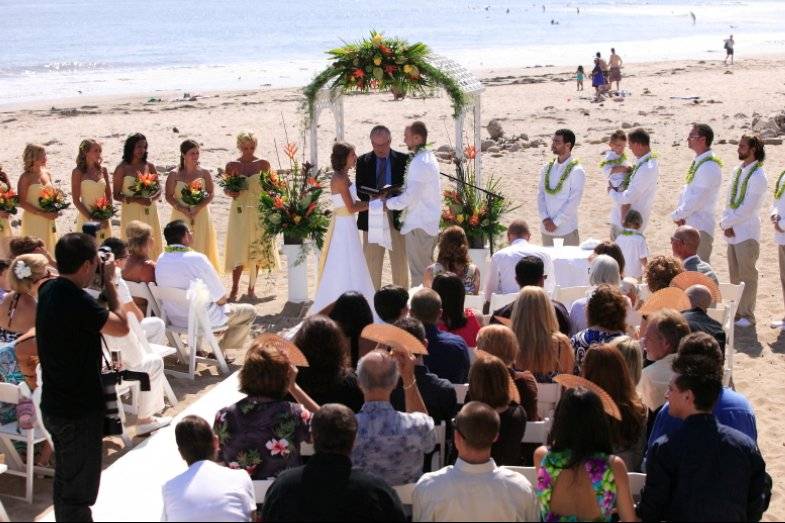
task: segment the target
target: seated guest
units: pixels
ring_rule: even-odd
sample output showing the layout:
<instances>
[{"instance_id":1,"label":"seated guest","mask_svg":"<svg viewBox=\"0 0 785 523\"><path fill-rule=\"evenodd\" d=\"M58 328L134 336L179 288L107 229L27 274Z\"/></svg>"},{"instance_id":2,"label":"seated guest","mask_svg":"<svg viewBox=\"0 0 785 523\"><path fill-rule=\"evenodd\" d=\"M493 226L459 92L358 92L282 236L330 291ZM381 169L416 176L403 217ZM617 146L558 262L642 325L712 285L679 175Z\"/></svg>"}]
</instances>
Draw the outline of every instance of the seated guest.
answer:
<instances>
[{"instance_id":1,"label":"seated guest","mask_svg":"<svg viewBox=\"0 0 785 523\"><path fill-rule=\"evenodd\" d=\"M515 278L520 289L528 286L532 286L544 288L547 275L544 273L545 268L542 259L536 256L524 256L515 266ZM568 336L571 329L569 315L565 306L561 303L551 299L558 323L560 332ZM515 301L492 313L491 323L498 323L495 317L507 318L511 318Z\"/></svg>"},{"instance_id":2,"label":"seated guest","mask_svg":"<svg viewBox=\"0 0 785 523\"><path fill-rule=\"evenodd\" d=\"M531 236L528 224L523 220L515 220L508 226L507 233L508 247L501 249L492 256L484 291L486 308L490 306L490 302L493 294L510 294L518 292L521 288L527 285L537 285L537 283L529 283L523 284L518 276L517 265L523 258L534 257L541 260L543 268L542 276L543 280L542 287L547 283L547 291L552 292L555 287L555 275L552 259L544 248L530 243Z\"/></svg>"},{"instance_id":3,"label":"seated guest","mask_svg":"<svg viewBox=\"0 0 785 523\"><path fill-rule=\"evenodd\" d=\"M292 370L288 356L279 349L256 342L248 349L243 366L239 374L240 389L247 397L228 407L219 410L215 417L214 430L219 439L218 461L228 467L246 470L253 480L262 480L277 476L282 470L300 466L300 443L309 440L308 424L312 413L318 410L318 406L309 398L295 382L296 374ZM286 401L287 392L303 404Z\"/></svg>"},{"instance_id":4,"label":"seated guest","mask_svg":"<svg viewBox=\"0 0 785 523\"><path fill-rule=\"evenodd\" d=\"M600 285L593 293L588 301L586 312L589 327L579 332L570 339L575 355L575 374L580 374L582 365L587 353L592 347L608 343L614 339L625 335L626 327L627 302L617 287L609 285Z\"/></svg>"},{"instance_id":5,"label":"seated guest","mask_svg":"<svg viewBox=\"0 0 785 523\"><path fill-rule=\"evenodd\" d=\"M582 376L605 390L618 406L622 420L610 419L611 436L614 454L624 460L626 466L629 471L640 471L646 445L647 427L647 411L636 391L624 359L619 350L610 345L603 345L593 348L587 354L583 367Z\"/></svg>"},{"instance_id":6,"label":"seated guest","mask_svg":"<svg viewBox=\"0 0 785 523\"><path fill-rule=\"evenodd\" d=\"M634 278L623 278L621 284L620 289L622 293L628 300L626 321L629 334L634 334L638 327L642 325L643 317L637 309L641 303L640 296L639 282Z\"/></svg>"},{"instance_id":7,"label":"seated guest","mask_svg":"<svg viewBox=\"0 0 785 523\"><path fill-rule=\"evenodd\" d=\"M765 463L755 442L740 431L720 424L712 412L722 390L722 368L716 365L716 358L694 353L679 353L673 364L674 375L668 389L668 396L671 415L683 420L683 425L672 433L661 437L649 448L646 467L647 475L638 510L643 521L759 521L768 507L771 495L771 478L766 474Z\"/></svg>"},{"instance_id":8,"label":"seated guest","mask_svg":"<svg viewBox=\"0 0 785 523\"><path fill-rule=\"evenodd\" d=\"M591 293L600 285L607 284L619 288L621 283L621 280L618 263L612 258L606 255L598 255L591 263L589 276L590 284L592 291L585 297L577 300L570 306L570 322L573 335L588 327L588 319L586 313L587 304Z\"/></svg>"},{"instance_id":9,"label":"seated guest","mask_svg":"<svg viewBox=\"0 0 785 523\"><path fill-rule=\"evenodd\" d=\"M519 342L519 353L515 363L515 369L522 371L531 371L538 383L550 383L557 374L574 372L574 355L569 339L559 331L554 310L548 297L543 289L536 287L523 287L513 309L512 330Z\"/></svg>"},{"instance_id":10,"label":"seated guest","mask_svg":"<svg viewBox=\"0 0 785 523\"><path fill-rule=\"evenodd\" d=\"M187 462L188 470L166 482L162 488L164 509L162 521L194 522L201 521L224 521L249 522L255 520L256 503L253 484L248 474L239 470L231 470L214 463L218 442L209 425L204 419L196 416L187 416L176 425L175 437L180 455Z\"/></svg>"},{"instance_id":11,"label":"seated guest","mask_svg":"<svg viewBox=\"0 0 785 523\"><path fill-rule=\"evenodd\" d=\"M477 334L482 326L482 318L481 313L470 308L465 308L465 292L462 281L455 274L449 273L442 273L434 278L432 285L433 290L438 293L442 302L442 318L438 325L439 330L448 332L460 336L466 343L468 347L475 347Z\"/></svg>"},{"instance_id":12,"label":"seated guest","mask_svg":"<svg viewBox=\"0 0 785 523\"><path fill-rule=\"evenodd\" d=\"M351 364L354 369L361 356L373 349L373 345L360 338L363 329L374 322L373 315L365 297L359 292L350 291L341 295L331 307L328 315L340 328L349 343Z\"/></svg>"},{"instance_id":13,"label":"seated guest","mask_svg":"<svg viewBox=\"0 0 785 523\"><path fill-rule=\"evenodd\" d=\"M671 238L671 245L673 256L681 260L684 270L698 272L704 274L719 284L716 274L710 265L699 258L698 253L700 242L700 232L696 229L688 225L683 226L678 227Z\"/></svg>"},{"instance_id":14,"label":"seated guest","mask_svg":"<svg viewBox=\"0 0 785 523\"><path fill-rule=\"evenodd\" d=\"M621 458L612 455L613 449L610 426L601 401L596 394L586 389L568 389L563 395L555 411L553 426L549 435L547 445L537 449L534 458L538 479L536 491L539 502L541 521L611 521L618 514L619 520L627 522L636 521L627 468Z\"/></svg>"},{"instance_id":15,"label":"seated guest","mask_svg":"<svg viewBox=\"0 0 785 523\"><path fill-rule=\"evenodd\" d=\"M455 464L422 476L418 482L413 494L413 521L434 522L463 521L538 521L537 504L531 483L521 474L499 466L492 457L492 448L500 433L500 422L498 413L484 403L475 401L465 404L454 420L454 439L459 458Z\"/></svg>"},{"instance_id":16,"label":"seated guest","mask_svg":"<svg viewBox=\"0 0 785 523\"><path fill-rule=\"evenodd\" d=\"M25 254L40 254L46 257L48 263L52 268L56 267L56 263L51 254L47 251L45 242L40 238L28 236L13 237L9 243L9 250L12 259Z\"/></svg>"},{"instance_id":17,"label":"seated guest","mask_svg":"<svg viewBox=\"0 0 785 523\"><path fill-rule=\"evenodd\" d=\"M748 400L740 393L726 386L722 390L713 410L713 414L721 424L735 429L745 434L755 442L758 437L756 419L753 409ZM689 334L681 342L678 353L703 355L711 359L716 367L716 371L720 372L724 371L724 354L720 349L714 338L705 333L698 333ZM666 403L657 415L649 439L649 448L662 436L672 434L682 426L682 420L671 415L669 404Z\"/></svg>"},{"instance_id":18,"label":"seated guest","mask_svg":"<svg viewBox=\"0 0 785 523\"><path fill-rule=\"evenodd\" d=\"M153 237L153 230L149 225L143 222L134 220L128 223L126 227L125 232L129 255L124 267L122 275L125 280L140 283L155 283L155 269L156 265L155 261L150 259L150 253L155 249L155 241Z\"/></svg>"},{"instance_id":19,"label":"seated guest","mask_svg":"<svg viewBox=\"0 0 785 523\"><path fill-rule=\"evenodd\" d=\"M351 455L358 429L357 421L351 410L340 404L325 404L311 419L311 432L315 453L308 461L306 465L282 472L268 490L265 497L261 517L262 521L405 521L405 515L398 496L381 478L352 467Z\"/></svg>"},{"instance_id":20,"label":"seated guest","mask_svg":"<svg viewBox=\"0 0 785 523\"><path fill-rule=\"evenodd\" d=\"M317 404L336 403L345 405L357 413L363 405L363 395L358 386L356 374L350 365L349 350L342 332L335 322L324 316L316 315L308 318L303 322L293 341L307 359L309 366L299 369L297 383Z\"/></svg>"},{"instance_id":21,"label":"seated guest","mask_svg":"<svg viewBox=\"0 0 785 523\"><path fill-rule=\"evenodd\" d=\"M526 413L520 403L520 398L515 387L510 387L511 381L508 369L500 359L490 355L480 355L472 365L469 377L469 388L466 397L467 401L478 401L484 403L492 408L498 413L500 420L499 437L492 445L492 457L499 466L516 466L521 465L521 444L526 426L527 418Z\"/></svg>"},{"instance_id":22,"label":"seated guest","mask_svg":"<svg viewBox=\"0 0 785 523\"><path fill-rule=\"evenodd\" d=\"M424 275L423 287L431 287L435 277L446 272L458 275L464 286L466 294L475 295L479 294L481 282L479 268L472 263L469 254L469 244L464 230L457 226L452 226L443 230L440 235L438 245L438 254L436 262L427 268Z\"/></svg>"},{"instance_id":23,"label":"seated guest","mask_svg":"<svg viewBox=\"0 0 785 523\"><path fill-rule=\"evenodd\" d=\"M426 407L428 413L433 419L436 424L451 420L458 409L456 390L448 380L440 378L435 374L431 373L425 364L421 355L416 355L415 360L415 366L414 370L416 382ZM423 324L415 318L404 318L395 322L395 326L411 334L427 347L428 343ZM403 380L399 380L398 385L391 395L391 402L396 410L402 412L406 412L404 386Z\"/></svg>"},{"instance_id":24,"label":"seated guest","mask_svg":"<svg viewBox=\"0 0 785 523\"><path fill-rule=\"evenodd\" d=\"M646 360L652 363L643 369L641 379L638 385L638 391L645 405L653 412L660 408L666 401L665 395L668 389L668 385L673 377L672 364L676 357L677 350L682 339L690 333L689 326L684 318L679 312L669 309L664 309L649 317L644 346Z\"/></svg>"},{"instance_id":25,"label":"seated guest","mask_svg":"<svg viewBox=\"0 0 785 523\"><path fill-rule=\"evenodd\" d=\"M477 350L486 352L500 359L505 365L518 391L520 402L526 413L527 421L539 421L537 401L538 393L537 382L533 374L529 371L515 371L514 366L520 352L518 341L511 329L500 325L491 325L481 329L477 342Z\"/></svg>"},{"instance_id":26,"label":"seated guest","mask_svg":"<svg viewBox=\"0 0 785 523\"><path fill-rule=\"evenodd\" d=\"M670 256L660 255L651 258L646 268L645 275L645 281L651 293L655 293L659 290L669 287L673 279L684 270L679 260Z\"/></svg>"},{"instance_id":27,"label":"seated guest","mask_svg":"<svg viewBox=\"0 0 785 523\"><path fill-rule=\"evenodd\" d=\"M378 317L384 322L391 324L407 316L409 312L409 295L407 290L402 287L393 285L388 285L383 287L374 294L374 308Z\"/></svg>"},{"instance_id":28,"label":"seated guest","mask_svg":"<svg viewBox=\"0 0 785 523\"><path fill-rule=\"evenodd\" d=\"M190 249L193 237L187 225L183 221L177 220L167 224L163 232L167 243L165 251L160 257L155 268L156 280L159 286L187 290L195 280L201 279L209 291L212 302L209 308L209 317L214 327L226 325L228 328L219 343L223 352L229 349L242 349L245 341L249 337L252 325L256 317L254 305L246 304L227 303L227 295L221 279L206 256ZM185 327L188 323L188 310L172 303L163 304L168 319L176 326Z\"/></svg>"},{"instance_id":29,"label":"seated guest","mask_svg":"<svg viewBox=\"0 0 785 523\"><path fill-rule=\"evenodd\" d=\"M411 302L411 315L422 322L425 328L428 341L428 354L423 361L434 374L453 383L463 384L467 382L470 363L470 356L468 347L462 338L453 334L439 331L437 324L442 315L442 304L439 295L431 289L422 289L413 296Z\"/></svg>"},{"instance_id":30,"label":"seated guest","mask_svg":"<svg viewBox=\"0 0 785 523\"><path fill-rule=\"evenodd\" d=\"M643 356L640 341L634 339L627 336L622 336L611 341L607 344L619 351L624 359L634 387L636 387L640 380L643 367Z\"/></svg>"},{"instance_id":31,"label":"seated guest","mask_svg":"<svg viewBox=\"0 0 785 523\"><path fill-rule=\"evenodd\" d=\"M617 263L619 268L619 272L622 277L625 273L626 264L623 252L619 245L612 241L606 240L597 245L593 251L593 255L589 257L590 262L600 255L607 255L614 259Z\"/></svg>"},{"instance_id":32,"label":"seated guest","mask_svg":"<svg viewBox=\"0 0 785 523\"><path fill-rule=\"evenodd\" d=\"M688 322L691 332L704 332L712 336L717 342L724 354L726 342L726 335L722 325L707 314L707 311L711 306L714 300L710 290L706 287L702 285L693 285L685 291L690 301L691 307L688 311L682 311L683 316Z\"/></svg>"},{"instance_id":33,"label":"seated guest","mask_svg":"<svg viewBox=\"0 0 785 523\"><path fill-rule=\"evenodd\" d=\"M428 414L419 391L414 373L415 361L403 348L394 348L391 353L379 350L372 351L361 359L358 366L358 380L366 402L357 416L358 427L357 438L351 456L353 465L365 472L381 477L388 485L395 486L415 482L421 475L425 453L432 451L436 444L434 421ZM396 411L390 403L390 395L398 384L399 377L403 378L406 413Z\"/></svg>"}]
</instances>

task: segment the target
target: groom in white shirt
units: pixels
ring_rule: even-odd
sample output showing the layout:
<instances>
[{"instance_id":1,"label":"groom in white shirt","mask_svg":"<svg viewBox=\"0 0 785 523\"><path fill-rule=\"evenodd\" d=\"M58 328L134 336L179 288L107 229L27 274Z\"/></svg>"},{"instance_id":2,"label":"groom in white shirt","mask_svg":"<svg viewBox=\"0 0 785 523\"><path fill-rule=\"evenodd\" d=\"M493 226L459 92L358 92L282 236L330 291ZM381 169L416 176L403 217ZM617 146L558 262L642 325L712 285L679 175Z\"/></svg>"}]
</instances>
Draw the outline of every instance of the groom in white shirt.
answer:
<instances>
[{"instance_id":1,"label":"groom in white shirt","mask_svg":"<svg viewBox=\"0 0 785 523\"><path fill-rule=\"evenodd\" d=\"M555 132L552 141L552 152L557 156L542 169L538 198L538 207L541 224L542 242L544 246L553 246L555 238L562 238L567 246L578 246L580 242L578 227L578 210L585 185L585 170L576 159L572 159L572 151L576 141L575 135L570 129L562 129Z\"/></svg>"},{"instance_id":2,"label":"groom in white shirt","mask_svg":"<svg viewBox=\"0 0 785 523\"><path fill-rule=\"evenodd\" d=\"M612 187L609 183L608 192L615 204L612 213L612 225L616 230L621 231L626 214L630 210L636 210L641 214L643 222L639 232L644 233L648 224L657 189L658 169L658 162L653 156L650 146L650 134L643 129L639 128L629 133L627 137L630 149L637 159L633 167L627 167L625 178L620 187Z\"/></svg>"},{"instance_id":3,"label":"groom in white shirt","mask_svg":"<svg viewBox=\"0 0 785 523\"><path fill-rule=\"evenodd\" d=\"M439 168L435 155L426 146L428 133L425 124L420 121L415 121L405 129L404 140L412 155L405 176L405 189L401 195L386 200L386 205L389 210L404 211L401 233L404 235L412 287L421 286L426 268L433 262L433 253L439 232L442 197Z\"/></svg>"}]
</instances>

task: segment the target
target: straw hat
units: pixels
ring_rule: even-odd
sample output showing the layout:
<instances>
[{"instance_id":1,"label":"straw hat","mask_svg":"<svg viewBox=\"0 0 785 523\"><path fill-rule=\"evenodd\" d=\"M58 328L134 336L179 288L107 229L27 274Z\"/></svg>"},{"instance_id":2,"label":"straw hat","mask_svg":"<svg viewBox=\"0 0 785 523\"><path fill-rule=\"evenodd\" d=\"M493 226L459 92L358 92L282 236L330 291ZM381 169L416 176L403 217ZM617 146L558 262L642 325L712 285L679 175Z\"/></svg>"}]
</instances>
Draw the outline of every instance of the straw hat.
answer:
<instances>
[{"instance_id":1,"label":"straw hat","mask_svg":"<svg viewBox=\"0 0 785 523\"><path fill-rule=\"evenodd\" d=\"M679 274L672 280L670 286L678 288L685 291L690 287L696 285L701 285L707 287L713 296L714 301L718 303L722 301L721 293L719 287L716 282L703 273L692 271L687 271Z\"/></svg>"},{"instance_id":2,"label":"straw hat","mask_svg":"<svg viewBox=\"0 0 785 523\"><path fill-rule=\"evenodd\" d=\"M682 289L675 287L669 287L660 290L651 295L642 306L638 312L642 315L649 315L664 309L673 309L677 311L684 311L691 308L691 304L686 294Z\"/></svg>"},{"instance_id":3,"label":"straw hat","mask_svg":"<svg viewBox=\"0 0 785 523\"><path fill-rule=\"evenodd\" d=\"M380 344L402 348L411 354L418 355L427 355L428 353L424 344L414 336L404 330L389 324L370 324L362 330L361 337Z\"/></svg>"},{"instance_id":4,"label":"straw hat","mask_svg":"<svg viewBox=\"0 0 785 523\"><path fill-rule=\"evenodd\" d=\"M615 402L606 391L594 383L582 377L569 374L560 374L553 378L553 380L568 389L584 388L593 392L600 398L604 410L606 414L620 421L622 419L620 410Z\"/></svg>"},{"instance_id":5,"label":"straw hat","mask_svg":"<svg viewBox=\"0 0 785 523\"><path fill-rule=\"evenodd\" d=\"M265 333L256 338L255 342L266 347L273 347L278 349L286 354L292 364L298 367L308 367L309 364L306 358L299 348L291 342L277 335L270 333Z\"/></svg>"}]
</instances>

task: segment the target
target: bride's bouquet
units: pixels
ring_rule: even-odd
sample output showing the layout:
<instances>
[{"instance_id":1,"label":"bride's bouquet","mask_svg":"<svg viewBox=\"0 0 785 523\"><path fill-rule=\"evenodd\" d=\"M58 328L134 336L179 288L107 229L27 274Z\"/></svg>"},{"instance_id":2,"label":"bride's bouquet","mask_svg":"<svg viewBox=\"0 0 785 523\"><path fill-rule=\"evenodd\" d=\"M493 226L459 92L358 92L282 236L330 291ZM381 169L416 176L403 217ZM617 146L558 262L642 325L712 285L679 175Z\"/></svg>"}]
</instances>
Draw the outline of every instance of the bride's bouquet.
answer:
<instances>
[{"instance_id":1,"label":"bride's bouquet","mask_svg":"<svg viewBox=\"0 0 785 523\"><path fill-rule=\"evenodd\" d=\"M260 173L262 192L259 203L259 210L262 216L263 225L269 237L283 233L286 243L302 243L306 239L311 239L321 248L329 225L328 212L320 201L328 174L307 163L302 165L296 160L297 145L289 142L284 149L285 155L289 158L291 169L279 172L267 171Z\"/></svg>"}]
</instances>

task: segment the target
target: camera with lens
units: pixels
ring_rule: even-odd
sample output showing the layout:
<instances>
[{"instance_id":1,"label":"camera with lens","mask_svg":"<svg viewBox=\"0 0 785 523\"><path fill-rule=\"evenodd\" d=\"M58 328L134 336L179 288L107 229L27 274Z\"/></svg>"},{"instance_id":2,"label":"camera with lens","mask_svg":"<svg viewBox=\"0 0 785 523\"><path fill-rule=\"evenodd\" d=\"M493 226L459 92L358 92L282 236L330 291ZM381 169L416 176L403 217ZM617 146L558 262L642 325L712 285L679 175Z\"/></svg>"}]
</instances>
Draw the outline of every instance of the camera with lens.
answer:
<instances>
[{"instance_id":1,"label":"camera with lens","mask_svg":"<svg viewBox=\"0 0 785 523\"><path fill-rule=\"evenodd\" d=\"M123 427L119 409L122 408L117 392L117 386L121 384L123 380L128 381L138 381L140 390L144 392L150 391L150 379L148 374L139 372L127 371L118 371L111 367L102 371L101 378L105 405L106 409L104 419L103 433L105 436L120 435L123 433Z\"/></svg>"},{"instance_id":2,"label":"camera with lens","mask_svg":"<svg viewBox=\"0 0 785 523\"><path fill-rule=\"evenodd\" d=\"M103 290L104 284L103 272L104 264L111 259L113 254L111 248L103 246L98 249L98 256L99 262L92 282L89 287L91 289L100 292Z\"/></svg>"}]
</instances>

